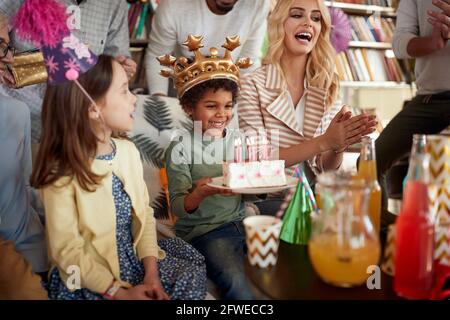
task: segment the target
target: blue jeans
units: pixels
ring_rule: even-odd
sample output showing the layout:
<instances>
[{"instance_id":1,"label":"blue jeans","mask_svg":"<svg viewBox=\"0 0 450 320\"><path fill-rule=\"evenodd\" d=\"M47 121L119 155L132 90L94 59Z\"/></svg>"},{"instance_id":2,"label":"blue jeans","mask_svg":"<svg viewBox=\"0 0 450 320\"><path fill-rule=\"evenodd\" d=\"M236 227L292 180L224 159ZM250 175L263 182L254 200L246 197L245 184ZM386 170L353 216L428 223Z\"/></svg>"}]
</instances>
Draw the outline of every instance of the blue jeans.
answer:
<instances>
[{"instance_id":1,"label":"blue jeans","mask_svg":"<svg viewBox=\"0 0 450 320\"><path fill-rule=\"evenodd\" d=\"M246 253L245 230L242 221L232 221L221 226L205 234L192 239L191 244L205 257L206 261L207 275L219 288L225 300L236 300L255 299L251 290L251 286L245 274L244 265L244 261Z\"/></svg>"},{"instance_id":2,"label":"blue jeans","mask_svg":"<svg viewBox=\"0 0 450 320\"><path fill-rule=\"evenodd\" d=\"M260 212L261 215L266 215L275 216L278 211L282 205L283 203L283 199L281 198L274 198L272 199L268 199L254 203L258 208Z\"/></svg>"}]
</instances>

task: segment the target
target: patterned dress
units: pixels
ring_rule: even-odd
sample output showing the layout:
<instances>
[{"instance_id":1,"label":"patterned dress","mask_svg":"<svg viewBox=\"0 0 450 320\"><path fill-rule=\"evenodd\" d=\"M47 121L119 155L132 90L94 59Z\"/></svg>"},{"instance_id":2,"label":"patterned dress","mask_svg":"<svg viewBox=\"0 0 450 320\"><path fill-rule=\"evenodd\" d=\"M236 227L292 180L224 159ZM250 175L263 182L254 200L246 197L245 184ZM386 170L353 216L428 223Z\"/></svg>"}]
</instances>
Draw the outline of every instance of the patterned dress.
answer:
<instances>
[{"instance_id":1,"label":"patterned dress","mask_svg":"<svg viewBox=\"0 0 450 320\"><path fill-rule=\"evenodd\" d=\"M204 299L206 295L206 269L203 256L190 245L179 238L173 238L157 241L160 248L166 252L166 257L158 262L159 275L163 287L171 299L181 299L185 300ZM128 194L124 191L122 183L114 173L112 180L117 223L116 235L120 269L120 279L134 285L142 283L145 271L142 263L135 254L133 247L133 240L131 230L132 217L131 213L132 207ZM54 268L50 273L47 288L50 299L67 300L95 300L104 299L101 295L84 288L70 292L60 277L58 269ZM111 161L115 155L115 145L111 154L98 157L99 160Z\"/></svg>"}]
</instances>

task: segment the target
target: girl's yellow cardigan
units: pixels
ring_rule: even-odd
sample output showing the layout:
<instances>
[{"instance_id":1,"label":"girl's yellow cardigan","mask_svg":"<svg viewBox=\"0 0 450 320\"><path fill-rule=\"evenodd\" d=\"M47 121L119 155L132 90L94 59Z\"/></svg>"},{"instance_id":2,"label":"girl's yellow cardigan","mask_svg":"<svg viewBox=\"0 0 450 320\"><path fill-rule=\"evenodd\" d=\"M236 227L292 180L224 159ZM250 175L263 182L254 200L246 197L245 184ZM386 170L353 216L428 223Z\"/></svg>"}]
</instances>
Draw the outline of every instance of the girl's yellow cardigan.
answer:
<instances>
[{"instance_id":1,"label":"girl's yellow cardigan","mask_svg":"<svg viewBox=\"0 0 450 320\"><path fill-rule=\"evenodd\" d=\"M40 190L45 209L47 238L49 255L53 266L58 268L63 281L67 282L68 278L79 266L81 287L103 294L114 280L120 281L119 261L116 240L116 211L112 191L112 173L116 175L124 185L124 189L131 199L133 220L132 224L133 246L139 259L151 256L163 259L166 253L157 246L156 226L152 208L150 206L147 188L143 178L143 168L139 153L133 143L126 140L114 139L116 146L116 154L112 162L101 160L94 160L92 166L93 171L98 174L106 175L94 192L88 192L82 189L76 179L62 178L55 183ZM121 282L126 287L130 287L128 283Z\"/></svg>"}]
</instances>

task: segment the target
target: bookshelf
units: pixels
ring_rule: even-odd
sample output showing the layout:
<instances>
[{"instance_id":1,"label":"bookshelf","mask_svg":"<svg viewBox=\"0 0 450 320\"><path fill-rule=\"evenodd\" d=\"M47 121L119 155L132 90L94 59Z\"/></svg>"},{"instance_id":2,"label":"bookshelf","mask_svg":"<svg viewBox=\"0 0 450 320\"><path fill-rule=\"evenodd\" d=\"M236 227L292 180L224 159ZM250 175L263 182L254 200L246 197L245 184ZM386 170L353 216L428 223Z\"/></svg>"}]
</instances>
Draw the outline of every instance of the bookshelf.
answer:
<instances>
[{"instance_id":1,"label":"bookshelf","mask_svg":"<svg viewBox=\"0 0 450 320\"><path fill-rule=\"evenodd\" d=\"M145 51L148 44L148 35L151 29L151 23L154 12L159 2L158 0L127 0L128 4L128 26L130 42L130 51L132 58L137 62L137 70L136 74L130 82L131 90L142 89L144 93L147 88L145 77Z\"/></svg>"},{"instance_id":2,"label":"bookshelf","mask_svg":"<svg viewBox=\"0 0 450 320\"><path fill-rule=\"evenodd\" d=\"M349 18L352 29L352 37L347 50L336 57L336 66L341 82L341 96L344 103L364 109L375 108L379 117L383 123L387 123L402 107L404 101L410 99L415 93L413 65L408 61L396 59L392 49L392 39L395 27L397 1L389 0L342 0L338 1L325 1L325 5L342 9Z\"/></svg>"},{"instance_id":3,"label":"bookshelf","mask_svg":"<svg viewBox=\"0 0 450 320\"><path fill-rule=\"evenodd\" d=\"M364 15L380 14L380 15L388 17L395 17L395 8L391 6L384 6L378 5L349 2L345 2L341 0L342 1L325 1L325 5L329 6L333 5L334 7L339 8L349 14ZM367 3L372 1L358 1Z\"/></svg>"},{"instance_id":4,"label":"bookshelf","mask_svg":"<svg viewBox=\"0 0 450 320\"><path fill-rule=\"evenodd\" d=\"M392 49L392 47L391 43L383 42L360 41L359 41L350 41L349 46L351 48L362 48L379 49L381 50Z\"/></svg>"},{"instance_id":5,"label":"bookshelf","mask_svg":"<svg viewBox=\"0 0 450 320\"><path fill-rule=\"evenodd\" d=\"M386 89L412 89L416 88L414 83L410 84L405 82L383 81L369 81L371 82L363 81L357 81L359 82L351 81L341 81L340 86L344 88L363 88Z\"/></svg>"},{"instance_id":6,"label":"bookshelf","mask_svg":"<svg viewBox=\"0 0 450 320\"><path fill-rule=\"evenodd\" d=\"M136 48L142 47L146 47L148 44L148 39L130 39L130 47L138 47Z\"/></svg>"}]
</instances>

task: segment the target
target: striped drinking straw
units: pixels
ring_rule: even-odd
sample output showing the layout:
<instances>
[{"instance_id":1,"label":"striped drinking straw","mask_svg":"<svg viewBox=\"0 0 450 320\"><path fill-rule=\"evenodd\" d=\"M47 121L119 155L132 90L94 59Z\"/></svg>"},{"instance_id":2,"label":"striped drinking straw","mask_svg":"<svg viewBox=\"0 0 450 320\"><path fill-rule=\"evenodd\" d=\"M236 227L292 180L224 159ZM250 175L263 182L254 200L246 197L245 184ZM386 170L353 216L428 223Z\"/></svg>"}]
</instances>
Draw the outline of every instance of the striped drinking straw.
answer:
<instances>
[{"instance_id":1,"label":"striped drinking straw","mask_svg":"<svg viewBox=\"0 0 450 320\"><path fill-rule=\"evenodd\" d=\"M294 177L296 177L299 179L300 187L304 186L306 190L306 194L310 201L314 210L312 214L314 218L317 213L318 209L314 195L305 175L303 171L300 166L297 166L294 173ZM288 206L298 186L298 184L296 188L291 188L286 195L280 208L276 214L276 217L281 219L283 217L284 213Z\"/></svg>"},{"instance_id":2,"label":"striped drinking straw","mask_svg":"<svg viewBox=\"0 0 450 320\"><path fill-rule=\"evenodd\" d=\"M299 164L299 166L296 167L294 174L294 176L299 177L300 182L303 184L306 190L306 194L311 202L313 209L317 214L318 208L314 195L314 194L304 173Z\"/></svg>"}]
</instances>

